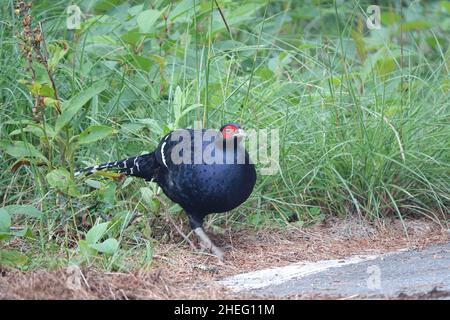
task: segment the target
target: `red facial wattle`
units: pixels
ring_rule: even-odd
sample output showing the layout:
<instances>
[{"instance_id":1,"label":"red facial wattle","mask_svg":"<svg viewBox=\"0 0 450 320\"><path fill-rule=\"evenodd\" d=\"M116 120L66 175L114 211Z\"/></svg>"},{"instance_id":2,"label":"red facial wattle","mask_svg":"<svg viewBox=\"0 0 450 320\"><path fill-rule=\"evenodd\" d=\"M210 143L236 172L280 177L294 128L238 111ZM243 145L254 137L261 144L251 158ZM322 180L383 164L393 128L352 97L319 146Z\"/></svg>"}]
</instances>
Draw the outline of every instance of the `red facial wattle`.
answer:
<instances>
[{"instance_id":1,"label":"red facial wattle","mask_svg":"<svg viewBox=\"0 0 450 320\"><path fill-rule=\"evenodd\" d=\"M222 130L222 134L224 138L224 139L228 139L233 138L234 135L236 134L238 129L235 126L231 125L226 125Z\"/></svg>"}]
</instances>

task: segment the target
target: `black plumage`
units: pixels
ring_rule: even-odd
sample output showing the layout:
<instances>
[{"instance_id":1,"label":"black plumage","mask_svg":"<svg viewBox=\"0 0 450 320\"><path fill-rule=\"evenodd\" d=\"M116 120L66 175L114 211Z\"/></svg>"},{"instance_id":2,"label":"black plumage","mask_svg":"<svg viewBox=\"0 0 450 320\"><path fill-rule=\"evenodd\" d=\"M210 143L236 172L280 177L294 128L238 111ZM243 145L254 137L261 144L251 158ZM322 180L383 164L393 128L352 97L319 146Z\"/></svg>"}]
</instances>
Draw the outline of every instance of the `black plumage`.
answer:
<instances>
[{"instance_id":1,"label":"black plumage","mask_svg":"<svg viewBox=\"0 0 450 320\"><path fill-rule=\"evenodd\" d=\"M163 138L154 152L118 161L110 162L81 170L77 175L84 173L88 175L100 170L114 170L125 175L137 177L156 182L162 189L169 199L177 203L185 210L192 228L203 244L212 250L214 254L222 258L223 254L221 250L213 244L202 229L204 217L209 214L227 212L239 206L250 196L256 181L256 174L255 167L241 143L243 132L238 124L231 123L223 126L220 131L183 129L173 131Z\"/></svg>"}]
</instances>

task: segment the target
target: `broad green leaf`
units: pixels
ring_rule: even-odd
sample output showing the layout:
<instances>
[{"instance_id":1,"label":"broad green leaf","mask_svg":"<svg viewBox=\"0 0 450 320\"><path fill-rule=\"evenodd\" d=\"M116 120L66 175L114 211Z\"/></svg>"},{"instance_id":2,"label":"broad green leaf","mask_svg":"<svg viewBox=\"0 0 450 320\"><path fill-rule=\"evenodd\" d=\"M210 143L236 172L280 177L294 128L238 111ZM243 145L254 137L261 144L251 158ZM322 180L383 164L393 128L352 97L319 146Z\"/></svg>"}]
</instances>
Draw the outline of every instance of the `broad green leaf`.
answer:
<instances>
[{"instance_id":1,"label":"broad green leaf","mask_svg":"<svg viewBox=\"0 0 450 320\"><path fill-rule=\"evenodd\" d=\"M13 141L12 143L8 144L5 146L1 145L0 148L4 149L5 152L10 155L16 158L37 158L43 160L47 162L47 158L41 153L32 145L26 142L22 141Z\"/></svg>"},{"instance_id":2,"label":"broad green leaf","mask_svg":"<svg viewBox=\"0 0 450 320\"><path fill-rule=\"evenodd\" d=\"M59 101L49 97L45 97L44 100L44 102L45 106L55 108L53 109L60 110L60 103Z\"/></svg>"},{"instance_id":3,"label":"broad green leaf","mask_svg":"<svg viewBox=\"0 0 450 320\"><path fill-rule=\"evenodd\" d=\"M54 97L54 92L53 88L49 85L44 83L45 84L42 84L38 82L34 82L34 83L28 85L28 89L29 89L33 96L52 97Z\"/></svg>"},{"instance_id":4,"label":"broad green leaf","mask_svg":"<svg viewBox=\"0 0 450 320\"><path fill-rule=\"evenodd\" d=\"M83 240L79 240L78 243L78 249L80 253L84 258L89 260L90 257L95 255L96 253L96 251L90 247L90 246L87 242Z\"/></svg>"},{"instance_id":5,"label":"broad green leaf","mask_svg":"<svg viewBox=\"0 0 450 320\"><path fill-rule=\"evenodd\" d=\"M7 124L22 125L31 124L29 125L36 124L36 122L29 120L10 120L2 122L2 124Z\"/></svg>"},{"instance_id":6,"label":"broad green leaf","mask_svg":"<svg viewBox=\"0 0 450 320\"><path fill-rule=\"evenodd\" d=\"M4 232L6 233L10 231L11 223L11 218L9 214L4 208L0 208L0 232Z\"/></svg>"},{"instance_id":7,"label":"broad green leaf","mask_svg":"<svg viewBox=\"0 0 450 320\"><path fill-rule=\"evenodd\" d=\"M450 13L450 2L447 0L442 0L444 1L440 1L441 8L445 10L449 13Z\"/></svg>"},{"instance_id":8,"label":"broad green leaf","mask_svg":"<svg viewBox=\"0 0 450 320\"><path fill-rule=\"evenodd\" d=\"M134 46L138 44L144 37L141 33L140 33L138 28L136 28L122 35L121 38L125 43L130 44Z\"/></svg>"},{"instance_id":9,"label":"broad green leaf","mask_svg":"<svg viewBox=\"0 0 450 320\"><path fill-rule=\"evenodd\" d=\"M56 68L61 59L66 55L69 49L69 45L65 41L61 41L59 42L48 45L48 49L50 56L50 58L48 62L48 66L51 71L54 71Z\"/></svg>"},{"instance_id":10,"label":"broad green leaf","mask_svg":"<svg viewBox=\"0 0 450 320\"><path fill-rule=\"evenodd\" d=\"M153 191L148 187L141 187L140 190L142 198L143 199L145 203L150 204L153 198Z\"/></svg>"},{"instance_id":11,"label":"broad green leaf","mask_svg":"<svg viewBox=\"0 0 450 320\"><path fill-rule=\"evenodd\" d=\"M128 9L128 13L130 16L134 16L141 12L143 10L144 6L145 5L142 4L133 6L132 7Z\"/></svg>"},{"instance_id":12,"label":"broad green leaf","mask_svg":"<svg viewBox=\"0 0 450 320\"><path fill-rule=\"evenodd\" d=\"M182 210L183 210L181 206L177 204L172 205L168 210L171 213L177 213L181 211Z\"/></svg>"},{"instance_id":13,"label":"broad green leaf","mask_svg":"<svg viewBox=\"0 0 450 320\"><path fill-rule=\"evenodd\" d=\"M69 100L63 103L62 109L62 113L57 119L55 127L55 131L58 132L72 120L72 119L87 102L95 96L99 94L107 88L108 88L108 84L104 81L99 82L95 83L90 87L82 91L74 96Z\"/></svg>"},{"instance_id":14,"label":"broad green leaf","mask_svg":"<svg viewBox=\"0 0 450 320\"><path fill-rule=\"evenodd\" d=\"M194 1L197 1L195 0L184 0L180 2L179 2L176 7L172 10L171 10L169 15L169 19L173 21L178 17L183 14L190 10L194 7Z\"/></svg>"},{"instance_id":15,"label":"broad green leaf","mask_svg":"<svg viewBox=\"0 0 450 320\"><path fill-rule=\"evenodd\" d=\"M54 92L53 88L49 85L44 84L39 91L39 95L45 97L54 97Z\"/></svg>"},{"instance_id":16,"label":"broad green leaf","mask_svg":"<svg viewBox=\"0 0 450 320\"><path fill-rule=\"evenodd\" d=\"M117 56L116 58L123 63L125 63L132 66L138 70L143 70L141 71L149 72L154 64L152 60L146 57L144 57L139 55L131 54L127 54L125 55Z\"/></svg>"},{"instance_id":17,"label":"broad green leaf","mask_svg":"<svg viewBox=\"0 0 450 320\"><path fill-rule=\"evenodd\" d=\"M48 173L46 177L48 182L52 187L60 189L65 189L67 186L69 182L70 178L70 173L65 169L55 169Z\"/></svg>"},{"instance_id":18,"label":"broad green leaf","mask_svg":"<svg viewBox=\"0 0 450 320\"><path fill-rule=\"evenodd\" d=\"M117 7L122 3L125 2L122 0L99 0L95 1L91 1L93 2L91 3L90 6L91 8L92 6L96 13L104 13Z\"/></svg>"},{"instance_id":19,"label":"broad green leaf","mask_svg":"<svg viewBox=\"0 0 450 320\"><path fill-rule=\"evenodd\" d=\"M109 255L113 255L117 250L119 246L119 244L117 240L113 238L110 238L101 243L98 243L90 244L89 247L99 252L104 253Z\"/></svg>"},{"instance_id":20,"label":"broad green leaf","mask_svg":"<svg viewBox=\"0 0 450 320\"><path fill-rule=\"evenodd\" d=\"M10 216L18 214L20 214L35 218L41 218L43 214L41 211L30 205L9 205L2 208L5 210L9 213Z\"/></svg>"},{"instance_id":21,"label":"broad green leaf","mask_svg":"<svg viewBox=\"0 0 450 320\"><path fill-rule=\"evenodd\" d=\"M145 33L149 33L160 15L160 11L151 9L142 12L138 14L137 18L137 22L141 32Z\"/></svg>"},{"instance_id":22,"label":"broad green leaf","mask_svg":"<svg viewBox=\"0 0 450 320\"><path fill-rule=\"evenodd\" d=\"M8 265L14 267L18 267L26 265L28 262L28 257L16 250L0 250L0 265Z\"/></svg>"},{"instance_id":23,"label":"broad green leaf","mask_svg":"<svg viewBox=\"0 0 450 320\"><path fill-rule=\"evenodd\" d=\"M53 170L47 174L46 179L50 186L58 190L71 196L78 196L79 194L76 188L76 186L69 173L66 169L62 168Z\"/></svg>"},{"instance_id":24,"label":"broad green leaf","mask_svg":"<svg viewBox=\"0 0 450 320\"><path fill-rule=\"evenodd\" d=\"M79 144L87 144L95 142L105 138L111 135L116 133L116 130L108 126L100 125L93 125L88 128L82 132L79 136L78 141Z\"/></svg>"},{"instance_id":25,"label":"broad green leaf","mask_svg":"<svg viewBox=\"0 0 450 320\"><path fill-rule=\"evenodd\" d=\"M16 237L23 237L35 239L35 234L34 236L33 232L31 228L26 228L21 230L13 232L11 234Z\"/></svg>"},{"instance_id":26,"label":"broad green leaf","mask_svg":"<svg viewBox=\"0 0 450 320\"><path fill-rule=\"evenodd\" d=\"M135 134L142 130L145 126L145 125L132 122L134 123L125 123L121 125L120 132L127 134Z\"/></svg>"},{"instance_id":27,"label":"broad green leaf","mask_svg":"<svg viewBox=\"0 0 450 320\"><path fill-rule=\"evenodd\" d=\"M106 232L108 228L109 222L103 222L105 223L101 223L94 226L87 232L85 240L90 245L95 244L103 237Z\"/></svg>"},{"instance_id":28,"label":"broad green leaf","mask_svg":"<svg viewBox=\"0 0 450 320\"><path fill-rule=\"evenodd\" d=\"M46 132L48 137L52 138L55 134L54 130L52 128L49 124L46 124L45 129L45 133L42 126L37 124L31 124L21 129L17 129L12 131L9 135L11 136L21 134L23 130L23 132L29 132L40 138L44 137Z\"/></svg>"},{"instance_id":29,"label":"broad green leaf","mask_svg":"<svg viewBox=\"0 0 450 320\"><path fill-rule=\"evenodd\" d=\"M103 188L99 190L99 199L104 203L106 207L110 208L114 207L116 200L116 192L117 186L114 182L110 182ZM116 175L118 174L116 173L111 173Z\"/></svg>"},{"instance_id":30,"label":"broad green leaf","mask_svg":"<svg viewBox=\"0 0 450 320\"><path fill-rule=\"evenodd\" d=\"M91 179L87 179L86 178L85 183L88 185L93 188L98 189L102 188L105 185L101 182L96 180Z\"/></svg>"}]
</instances>

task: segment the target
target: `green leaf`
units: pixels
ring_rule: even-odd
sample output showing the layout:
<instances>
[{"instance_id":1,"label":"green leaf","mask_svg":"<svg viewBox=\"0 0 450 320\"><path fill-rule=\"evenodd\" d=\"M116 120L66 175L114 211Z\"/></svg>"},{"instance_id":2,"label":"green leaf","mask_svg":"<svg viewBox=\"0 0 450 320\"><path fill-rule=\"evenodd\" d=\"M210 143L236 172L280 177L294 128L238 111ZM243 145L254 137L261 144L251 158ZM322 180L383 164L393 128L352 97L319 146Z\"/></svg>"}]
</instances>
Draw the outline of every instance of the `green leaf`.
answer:
<instances>
[{"instance_id":1,"label":"green leaf","mask_svg":"<svg viewBox=\"0 0 450 320\"><path fill-rule=\"evenodd\" d=\"M94 226L87 232L86 237L86 243L90 245L95 244L103 237L106 232L108 228L109 222L103 222L105 223L101 223Z\"/></svg>"},{"instance_id":2,"label":"green leaf","mask_svg":"<svg viewBox=\"0 0 450 320\"><path fill-rule=\"evenodd\" d=\"M144 37L141 33L140 33L138 28L136 28L122 35L121 38L125 43L130 44L134 46L138 44Z\"/></svg>"},{"instance_id":3,"label":"green leaf","mask_svg":"<svg viewBox=\"0 0 450 320\"><path fill-rule=\"evenodd\" d=\"M146 10L140 13L137 17L137 22L141 32L145 33L149 33L151 30L153 26L159 17L161 13L157 10L149 9L151 10Z\"/></svg>"},{"instance_id":4,"label":"green leaf","mask_svg":"<svg viewBox=\"0 0 450 320\"><path fill-rule=\"evenodd\" d=\"M442 0L444 1L440 1L441 8L445 10L449 13L450 13L450 2L446 1Z\"/></svg>"},{"instance_id":5,"label":"green leaf","mask_svg":"<svg viewBox=\"0 0 450 320\"><path fill-rule=\"evenodd\" d=\"M34 83L28 85L28 89L29 89L33 96L52 97L54 97L54 92L53 88L49 85L44 83L42 84L38 82L34 82Z\"/></svg>"},{"instance_id":6,"label":"green leaf","mask_svg":"<svg viewBox=\"0 0 450 320\"><path fill-rule=\"evenodd\" d=\"M175 214L173 213L177 213L183 210L181 206L179 204L175 204L171 206L168 210L169 212Z\"/></svg>"},{"instance_id":7,"label":"green leaf","mask_svg":"<svg viewBox=\"0 0 450 320\"><path fill-rule=\"evenodd\" d=\"M27 264L28 262L28 257L21 253L21 252L14 250L0 250L0 265L9 265L15 267L23 266Z\"/></svg>"},{"instance_id":8,"label":"green leaf","mask_svg":"<svg viewBox=\"0 0 450 320\"><path fill-rule=\"evenodd\" d=\"M141 5L136 5L128 9L128 13L130 16L134 16L141 12L143 10L144 6L143 4L139 4Z\"/></svg>"},{"instance_id":9,"label":"green leaf","mask_svg":"<svg viewBox=\"0 0 450 320\"><path fill-rule=\"evenodd\" d=\"M99 244L95 243L96 244L90 244L89 247L99 252L107 254L112 255L118 250L119 244L117 240L113 238L110 238Z\"/></svg>"},{"instance_id":10,"label":"green leaf","mask_svg":"<svg viewBox=\"0 0 450 320\"><path fill-rule=\"evenodd\" d=\"M10 155L16 158L38 158L47 162L47 158L41 153L32 145L26 142L22 141L12 141L12 143L8 144L5 146L1 145L0 148L4 149L5 152Z\"/></svg>"},{"instance_id":11,"label":"green leaf","mask_svg":"<svg viewBox=\"0 0 450 320\"><path fill-rule=\"evenodd\" d=\"M153 191L148 187L142 187L140 188L141 196L142 198L145 203L150 204L153 198Z\"/></svg>"},{"instance_id":12,"label":"green leaf","mask_svg":"<svg viewBox=\"0 0 450 320\"><path fill-rule=\"evenodd\" d=\"M51 107L57 110L60 110L60 102L57 100L49 97L45 97L44 100L44 105L48 107Z\"/></svg>"},{"instance_id":13,"label":"green leaf","mask_svg":"<svg viewBox=\"0 0 450 320\"><path fill-rule=\"evenodd\" d=\"M60 41L60 42L53 44L48 45L48 49L50 56L50 58L48 62L48 66L51 71L54 71L56 68L61 59L66 55L69 49L68 43L64 41Z\"/></svg>"},{"instance_id":14,"label":"green leaf","mask_svg":"<svg viewBox=\"0 0 450 320\"><path fill-rule=\"evenodd\" d=\"M41 211L30 205L8 205L10 206L5 206L3 209L7 211L11 216L13 215L20 214L35 218L41 218L43 214Z\"/></svg>"},{"instance_id":15,"label":"green leaf","mask_svg":"<svg viewBox=\"0 0 450 320\"><path fill-rule=\"evenodd\" d=\"M154 64L152 60L146 57L145 57L138 55L131 54L127 54L125 55L117 56L116 58L123 63L129 64L138 70L143 70L141 71L149 72Z\"/></svg>"},{"instance_id":16,"label":"green leaf","mask_svg":"<svg viewBox=\"0 0 450 320\"><path fill-rule=\"evenodd\" d=\"M116 193L117 185L112 182L107 183L104 188L100 189L98 194L99 196L99 200L104 203L106 207L110 208L114 207L116 199Z\"/></svg>"},{"instance_id":17,"label":"green leaf","mask_svg":"<svg viewBox=\"0 0 450 320\"><path fill-rule=\"evenodd\" d=\"M34 236L33 232L31 228L26 228L21 230L13 232L11 234L16 237L24 237L28 238L35 239L35 234Z\"/></svg>"},{"instance_id":18,"label":"green leaf","mask_svg":"<svg viewBox=\"0 0 450 320\"><path fill-rule=\"evenodd\" d=\"M39 91L39 95L45 97L54 97L54 91L52 87L48 85L44 84L40 89Z\"/></svg>"},{"instance_id":19,"label":"green leaf","mask_svg":"<svg viewBox=\"0 0 450 320\"><path fill-rule=\"evenodd\" d=\"M41 138L45 137L45 133L50 137L54 137L55 134L53 129L52 128L49 124L46 124L45 129L41 126L36 124L29 124L29 125L21 129L17 129L12 131L8 136L12 136L20 134L23 132L29 132L36 136L37 137Z\"/></svg>"},{"instance_id":20,"label":"green leaf","mask_svg":"<svg viewBox=\"0 0 450 320\"><path fill-rule=\"evenodd\" d=\"M108 88L108 84L104 81L99 82L95 83L90 87L82 91L73 97L69 100L63 103L62 109L62 113L57 119L55 127L55 131L58 132L72 120L72 119L87 102L95 96L99 94L107 88Z\"/></svg>"},{"instance_id":21,"label":"green leaf","mask_svg":"<svg viewBox=\"0 0 450 320\"><path fill-rule=\"evenodd\" d=\"M176 18L189 11L194 7L194 2L197 0L184 0L180 2L179 2L176 7L172 10L171 11L169 15L169 19L173 21L177 19Z\"/></svg>"},{"instance_id":22,"label":"green leaf","mask_svg":"<svg viewBox=\"0 0 450 320\"><path fill-rule=\"evenodd\" d=\"M90 246L87 242L83 240L79 240L78 243L78 249L80 253L84 258L85 259L89 260L90 257L96 254L96 252L94 249L90 248Z\"/></svg>"},{"instance_id":23,"label":"green leaf","mask_svg":"<svg viewBox=\"0 0 450 320\"><path fill-rule=\"evenodd\" d=\"M79 194L75 184L71 177L69 172L63 168L53 170L47 174L46 179L50 186L58 190L71 196L78 196Z\"/></svg>"},{"instance_id":24,"label":"green leaf","mask_svg":"<svg viewBox=\"0 0 450 320\"><path fill-rule=\"evenodd\" d=\"M85 183L88 185L93 188L97 189L101 189L104 185L102 182L95 180L91 179L87 179L86 178Z\"/></svg>"},{"instance_id":25,"label":"green leaf","mask_svg":"<svg viewBox=\"0 0 450 320\"><path fill-rule=\"evenodd\" d=\"M93 125L88 128L82 132L79 136L78 143L81 144L87 144L95 142L105 138L111 135L116 133L116 130L108 126L100 125Z\"/></svg>"},{"instance_id":26,"label":"green leaf","mask_svg":"<svg viewBox=\"0 0 450 320\"><path fill-rule=\"evenodd\" d=\"M0 232L4 232L7 233L10 231L11 223L11 218L9 214L4 208L0 208Z\"/></svg>"}]
</instances>

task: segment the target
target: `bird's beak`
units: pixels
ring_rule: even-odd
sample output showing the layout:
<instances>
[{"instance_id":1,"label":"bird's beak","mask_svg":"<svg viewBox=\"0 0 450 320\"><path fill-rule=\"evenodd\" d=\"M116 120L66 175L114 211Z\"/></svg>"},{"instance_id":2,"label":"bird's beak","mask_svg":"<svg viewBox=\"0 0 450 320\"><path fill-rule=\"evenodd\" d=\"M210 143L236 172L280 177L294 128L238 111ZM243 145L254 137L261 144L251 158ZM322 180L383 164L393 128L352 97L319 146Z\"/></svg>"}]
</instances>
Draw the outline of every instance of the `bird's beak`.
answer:
<instances>
[{"instance_id":1,"label":"bird's beak","mask_svg":"<svg viewBox=\"0 0 450 320\"><path fill-rule=\"evenodd\" d=\"M235 134L234 136L237 137L241 137L243 138L247 136L247 133L242 129L238 129L238 130Z\"/></svg>"}]
</instances>

